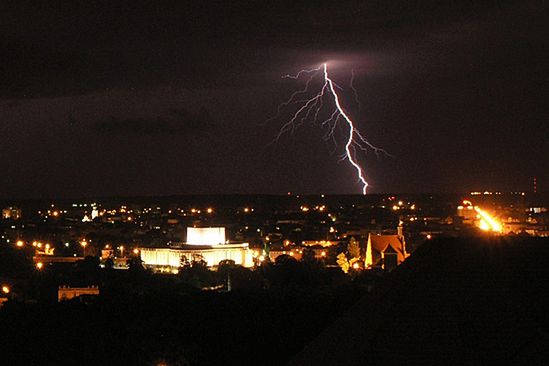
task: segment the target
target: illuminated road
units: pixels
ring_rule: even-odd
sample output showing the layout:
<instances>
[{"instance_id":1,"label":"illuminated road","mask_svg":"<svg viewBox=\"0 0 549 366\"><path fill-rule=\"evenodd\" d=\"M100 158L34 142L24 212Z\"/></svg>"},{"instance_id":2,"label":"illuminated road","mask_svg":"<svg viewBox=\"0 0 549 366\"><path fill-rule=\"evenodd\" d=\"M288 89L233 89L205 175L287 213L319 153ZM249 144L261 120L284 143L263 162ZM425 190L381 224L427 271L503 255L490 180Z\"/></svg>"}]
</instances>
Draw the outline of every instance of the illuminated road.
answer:
<instances>
[{"instance_id":1,"label":"illuminated road","mask_svg":"<svg viewBox=\"0 0 549 366\"><path fill-rule=\"evenodd\" d=\"M471 206L477 212L477 216L479 219L479 228L484 231L490 231L500 233L503 231L503 227L501 223L495 218L487 212L478 207L473 205L471 201L465 200L462 203L466 206Z\"/></svg>"}]
</instances>

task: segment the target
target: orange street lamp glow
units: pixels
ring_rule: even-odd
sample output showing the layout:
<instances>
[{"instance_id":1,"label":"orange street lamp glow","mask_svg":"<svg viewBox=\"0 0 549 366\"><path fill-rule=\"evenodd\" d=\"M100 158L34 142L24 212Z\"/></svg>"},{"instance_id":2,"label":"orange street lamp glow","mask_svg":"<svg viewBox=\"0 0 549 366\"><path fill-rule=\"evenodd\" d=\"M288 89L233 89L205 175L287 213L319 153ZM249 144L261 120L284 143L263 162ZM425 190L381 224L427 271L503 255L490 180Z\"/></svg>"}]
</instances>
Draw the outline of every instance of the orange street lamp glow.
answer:
<instances>
[{"instance_id":1,"label":"orange street lamp glow","mask_svg":"<svg viewBox=\"0 0 549 366\"><path fill-rule=\"evenodd\" d=\"M40 270L43 268L43 264L42 262L38 262L37 264L36 262L36 267L39 271Z\"/></svg>"},{"instance_id":2,"label":"orange street lamp glow","mask_svg":"<svg viewBox=\"0 0 549 366\"><path fill-rule=\"evenodd\" d=\"M19 247L23 247L24 243L22 240L18 240L16 243L16 246Z\"/></svg>"},{"instance_id":3,"label":"orange street lamp glow","mask_svg":"<svg viewBox=\"0 0 549 366\"><path fill-rule=\"evenodd\" d=\"M488 223L482 219L481 219L479 223L479 228L484 231L490 231L491 228L490 227Z\"/></svg>"},{"instance_id":4,"label":"orange street lamp glow","mask_svg":"<svg viewBox=\"0 0 549 366\"><path fill-rule=\"evenodd\" d=\"M480 215L481 220L480 221L479 227L483 230L485 231L502 232L503 229L501 224L498 222L490 215L486 212L477 207L475 207L476 212Z\"/></svg>"},{"instance_id":5,"label":"orange street lamp glow","mask_svg":"<svg viewBox=\"0 0 549 366\"><path fill-rule=\"evenodd\" d=\"M2 286L2 291L4 294L8 294L10 293L10 289L9 286L5 285Z\"/></svg>"},{"instance_id":6,"label":"orange street lamp glow","mask_svg":"<svg viewBox=\"0 0 549 366\"><path fill-rule=\"evenodd\" d=\"M86 248L87 244L88 244L86 240L85 239L81 241L80 244L83 248L83 254L85 258L86 256Z\"/></svg>"},{"instance_id":7,"label":"orange street lamp glow","mask_svg":"<svg viewBox=\"0 0 549 366\"><path fill-rule=\"evenodd\" d=\"M480 218L479 224L479 228L484 231L491 231L500 233L503 231L503 227L501 223L496 220L495 218L485 211L481 209L477 206L473 206L472 202L468 200L464 200L463 205L467 206L468 209L474 209L477 214L477 218Z\"/></svg>"}]
</instances>

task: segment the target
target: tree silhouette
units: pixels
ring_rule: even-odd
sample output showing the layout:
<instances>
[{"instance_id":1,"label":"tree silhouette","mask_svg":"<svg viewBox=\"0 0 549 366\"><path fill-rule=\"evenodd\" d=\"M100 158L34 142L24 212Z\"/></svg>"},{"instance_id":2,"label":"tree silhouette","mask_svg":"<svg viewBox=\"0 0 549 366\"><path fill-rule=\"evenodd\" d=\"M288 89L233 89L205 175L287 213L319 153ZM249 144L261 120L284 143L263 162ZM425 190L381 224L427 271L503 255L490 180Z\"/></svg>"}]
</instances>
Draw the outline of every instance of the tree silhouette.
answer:
<instances>
[{"instance_id":1,"label":"tree silhouette","mask_svg":"<svg viewBox=\"0 0 549 366\"><path fill-rule=\"evenodd\" d=\"M351 259L352 258L360 258L361 256L360 249L360 245L358 241L353 237L351 237L349 243L347 247L347 251Z\"/></svg>"},{"instance_id":2,"label":"tree silhouette","mask_svg":"<svg viewBox=\"0 0 549 366\"><path fill-rule=\"evenodd\" d=\"M32 269L32 261L30 257L26 255L23 251L15 249L9 246L2 245L0 248L0 276L5 276L7 277L16 276L29 271Z\"/></svg>"}]
</instances>

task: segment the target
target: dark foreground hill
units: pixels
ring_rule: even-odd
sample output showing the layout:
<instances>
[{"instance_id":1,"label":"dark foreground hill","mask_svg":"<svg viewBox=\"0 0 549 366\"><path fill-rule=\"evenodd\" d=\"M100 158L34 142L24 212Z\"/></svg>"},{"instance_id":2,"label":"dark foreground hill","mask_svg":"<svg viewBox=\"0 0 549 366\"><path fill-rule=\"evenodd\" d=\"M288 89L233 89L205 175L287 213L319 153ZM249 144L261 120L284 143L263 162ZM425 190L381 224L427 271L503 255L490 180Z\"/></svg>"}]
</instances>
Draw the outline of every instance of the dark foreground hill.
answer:
<instances>
[{"instance_id":1,"label":"dark foreground hill","mask_svg":"<svg viewBox=\"0 0 549 366\"><path fill-rule=\"evenodd\" d=\"M441 239L425 245L400 267L375 291L374 298L364 298L326 330L294 358L292 364L297 365L542 365L549 364L549 239L502 238L485 238Z\"/></svg>"},{"instance_id":2,"label":"dark foreground hill","mask_svg":"<svg viewBox=\"0 0 549 366\"><path fill-rule=\"evenodd\" d=\"M442 239L425 244L395 271L384 277L363 273L352 281L341 272L321 268L317 274L330 284L319 285L313 276L299 282L298 269L310 268L304 263L268 268L282 276L280 286L257 290L237 290L227 293L200 291L186 286L175 277L128 271L105 272L105 286L96 302L71 301L60 303L44 301L33 304L8 301L0 311L0 365L194 365L282 365L293 359L296 365L549 365L549 240L527 238L470 238L465 239ZM364 292L372 284L376 284L372 293ZM48 276L41 272L33 280Z\"/></svg>"}]
</instances>

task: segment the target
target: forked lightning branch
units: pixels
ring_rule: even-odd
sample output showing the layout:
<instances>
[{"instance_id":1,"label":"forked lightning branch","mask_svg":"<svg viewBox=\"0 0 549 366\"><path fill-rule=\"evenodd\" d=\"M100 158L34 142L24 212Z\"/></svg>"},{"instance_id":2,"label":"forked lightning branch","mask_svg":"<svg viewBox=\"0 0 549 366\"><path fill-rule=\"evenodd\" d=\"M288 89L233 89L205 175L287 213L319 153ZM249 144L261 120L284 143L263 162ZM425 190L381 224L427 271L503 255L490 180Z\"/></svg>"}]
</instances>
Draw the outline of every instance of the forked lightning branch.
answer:
<instances>
[{"instance_id":1,"label":"forked lightning branch","mask_svg":"<svg viewBox=\"0 0 549 366\"><path fill-rule=\"evenodd\" d=\"M297 110L292 116L281 128L275 139L276 142L286 133L293 131L302 124L308 121L319 123L322 128L326 130L325 139L330 140L338 147L336 132L340 127L344 131L346 138L341 160L348 160L354 169L362 188L362 193L366 194L368 183L366 179L364 170L361 166L357 158L359 151L365 152L370 149L377 154L381 153L389 155L386 151L371 144L360 132L342 105L336 89L344 90L331 79L328 73L327 62L319 67L300 71L294 75L287 75L283 77L299 80L304 78L305 82L303 89L294 92L287 101L279 105L278 116L286 108L296 106ZM323 82L318 92L311 96L311 91L314 78L322 77Z\"/></svg>"}]
</instances>

